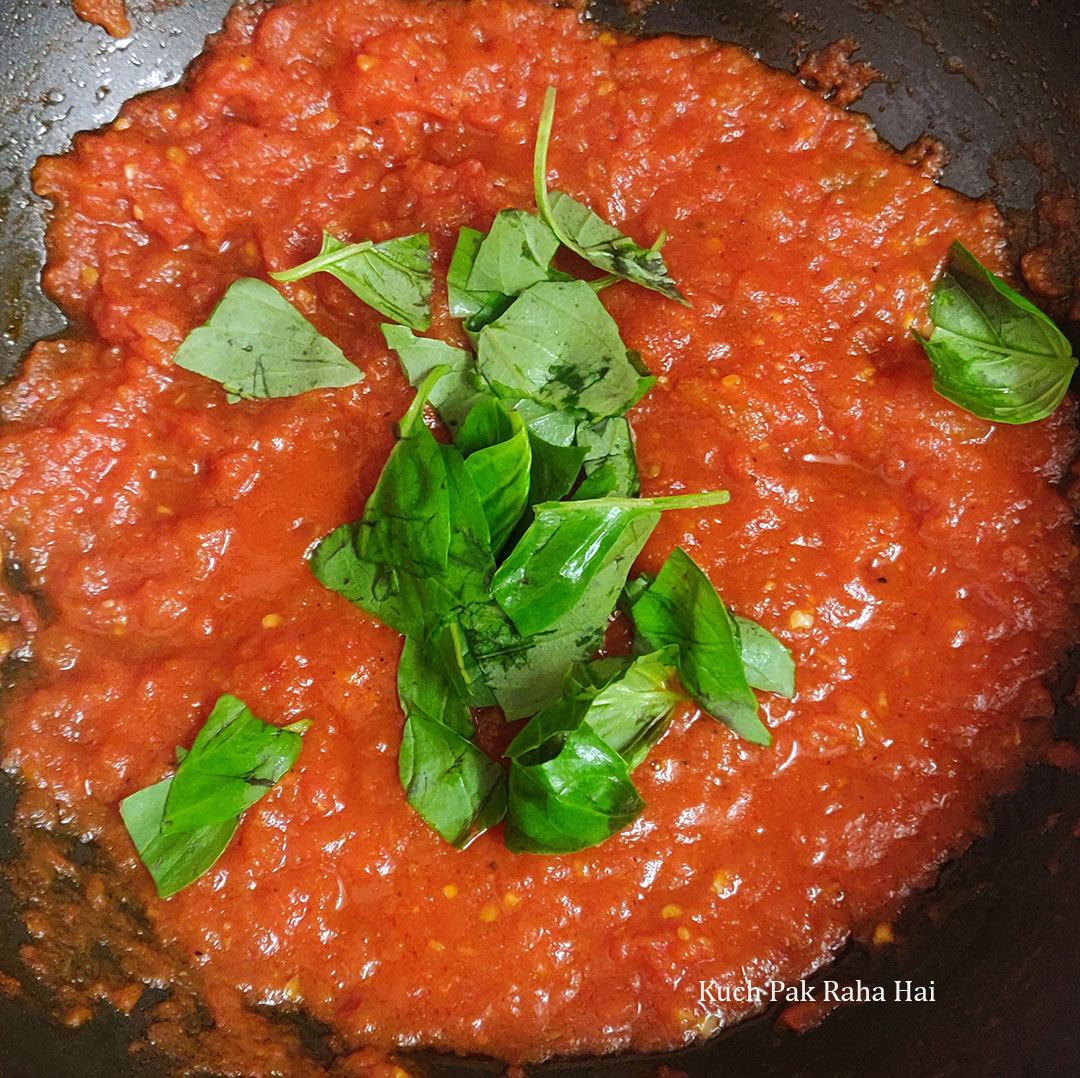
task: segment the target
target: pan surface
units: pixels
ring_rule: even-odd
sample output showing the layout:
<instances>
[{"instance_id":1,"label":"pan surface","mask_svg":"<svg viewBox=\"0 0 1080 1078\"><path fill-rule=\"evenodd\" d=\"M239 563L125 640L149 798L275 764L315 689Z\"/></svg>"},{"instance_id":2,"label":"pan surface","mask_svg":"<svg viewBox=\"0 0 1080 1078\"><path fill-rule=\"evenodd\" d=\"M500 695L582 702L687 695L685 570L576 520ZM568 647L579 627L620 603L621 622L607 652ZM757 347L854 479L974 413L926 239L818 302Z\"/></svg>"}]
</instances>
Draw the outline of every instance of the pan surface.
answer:
<instances>
[{"instance_id":1,"label":"pan surface","mask_svg":"<svg viewBox=\"0 0 1080 1078\"><path fill-rule=\"evenodd\" d=\"M1080 1036L1074 1016L1080 1000L1080 941L1074 927L1080 917L1080 795L1074 775L1039 767L1021 792L996 810L990 835L944 874L941 884L907 914L896 951L871 955L854 948L839 960L839 975L890 985L897 979L936 984L936 1002L843 1007L818 1030L801 1036L778 1031L773 1016L764 1016L667 1063L699 1078L715 1075L1051 1075L1080 1069ZM642 31L705 34L744 45L772 65L790 70L795 56L849 35L861 46L860 56L884 75L854 107L868 114L883 137L899 148L926 131L942 140L952 155L943 182L971 195L991 194L1002 208L1028 208L1043 180L1031 157L1080 179L1080 82L1072 43L1080 39L1080 12L1073 1L843 0L762 3L751 0L681 0L649 9L633 27ZM62 329L61 318L36 285L43 258L43 208L29 193L27 172L39 154L63 151L74 132L108 122L127 96L174 82L230 6L228 0L133 3L134 36L120 43L75 19L66 0L5 0L0 16L0 223L5 253L0 300L4 318L0 373L10 374L31 341ZM60 1030L28 1002L0 996L0 1078L117 1078L160 1073L153 1061L134 1061L125 1047L133 1025L107 1013L78 1031ZM656 1073L656 1061L622 1059L548 1065L542 1073L633 1078ZM9 897L0 893L0 969L12 972L20 939ZM501 1073L494 1065L425 1061L435 1074ZM14 796L10 787L0 790L0 858L13 852L4 831ZM594 8L598 17L626 26L622 5L604 2ZM1061 731L1075 737L1080 728L1076 714L1062 708Z\"/></svg>"}]
</instances>

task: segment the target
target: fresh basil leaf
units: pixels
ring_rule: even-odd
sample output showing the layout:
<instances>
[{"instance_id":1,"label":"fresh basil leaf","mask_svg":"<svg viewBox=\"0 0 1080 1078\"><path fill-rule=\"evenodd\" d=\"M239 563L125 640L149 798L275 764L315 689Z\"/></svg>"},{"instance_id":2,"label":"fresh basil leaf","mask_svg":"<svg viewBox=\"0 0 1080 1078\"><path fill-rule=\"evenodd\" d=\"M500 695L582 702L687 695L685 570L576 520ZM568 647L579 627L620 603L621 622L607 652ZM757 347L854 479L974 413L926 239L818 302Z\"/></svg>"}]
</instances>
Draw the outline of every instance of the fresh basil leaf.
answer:
<instances>
[{"instance_id":1,"label":"fresh basil leaf","mask_svg":"<svg viewBox=\"0 0 1080 1078\"><path fill-rule=\"evenodd\" d=\"M550 85L546 92L539 121L534 156L534 192L540 218L555 234L560 242L599 269L618 278L634 282L684 304L689 305L670 277L659 251L663 235L652 248L642 248L592 211L563 192L547 192L547 157L555 106L556 89Z\"/></svg>"},{"instance_id":2,"label":"fresh basil leaf","mask_svg":"<svg viewBox=\"0 0 1080 1078\"><path fill-rule=\"evenodd\" d=\"M586 448L573 445L567 446L553 444L536 435L530 427L529 432L532 465L530 479L529 504L533 505L561 499L569 493L581 471L587 452Z\"/></svg>"},{"instance_id":3,"label":"fresh basil leaf","mask_svg":"<svg viewBox=\"0 0 1080 1078\"><path fill-rule=\"evenodd\" d=\"M356 384L364 377L335 344L327 339L271 286L254 278L242 278L231 284L205 324L192 331L179 346L172 360L179 366L221 383L232 400L294 396L314 389L343 387Z\"/></svg>"},{"instance_id":4,"label":"fresh basil leaf","mask_svg":"<svg viewBox=\"0 0 1080 1078\"><path fill-rule=\"evenodd\" d=\"M535 216L520 209L505 209L496 215L490 231L483 239L476 250L467 285L470 292L515 296L536 283L549 279L550 263L560 243L550 228Z\"/></svg>"},{"instance_id":5,"label":"fresh basil leaf","mask_svg":"<svg viewBox=\"0 0 1080 1078\"><path fill-rule=\"evenodd\" d=\"M509 720L531 715L560 698L564 679L573 663L589 658L602 643L606 626L631 567L656 524L657 513L632 514L577 603L541 632L523 637L496 602L483 609L486 621L474 616L469 635L485 680Z\"/></svg>"},{"instance_id":6,"label":"fresh basil leaf","mask_svg":"<svg viewBox=\"0 0 1080 1078\"><path fill-rule=\"evenodd\" d=\"M671 648L643 656L605 659L574 666L568 679L581 697L588 700L585 720L597 735L622 756L631 772L641 763L666 729L676 706L688 698L676 684L674 673L675 649Z\"/></svg>"},{"instance_id":7,"label":"fresh basil leaf","mask_svg":"<svg viewBox=\"0 0 1080 1078\"><path fill-rule=\"evenodd\" d=\"M532 525L496 572L491 585L492 594L523 635L529 636L546 629L575 606L631 521L640 518L651 520L650 534L662 510L722 505L730 499L726 491L705 494L659 498L604 498L595 500L545 503L536 506Z\"/></svg>"},{"instance_id":8,"label":"fresh basil leaf","mask_svg":"<svg viewBox=\"0 0 1080 1078\"><path fill-rule=\"evenodd\" d=\"M186 831L162 835L161 824L165 805L173 781L171 777L124 798L120 807L122 818L141 860L150 873L159 897L166 898L185 888L211 868L224 851L239 825L239 817Z\"/></svg>"},{"instance_id":9,"label":"fresh basil leaf","mask_svg":"<svg viewBox=\"0 0 1080 1078\"><path fill-rule=\"evenodd\" d=\"M626 762L584 722L570 733L557 733L534 751L511 759L505 841L511 852L570 853L599 844L633 822L645 807L630 779Z\"/></svg>"},{"instance_id":10,"label":"fresh basil leaf","mask_svg":"<svg viewBox=\"0 0 1080 1078\"><path fill-rule=\"evenodd\" d=\"M703 709L745 739L761 745L771 744L771 735L758 716L758 704L744 673L736 626L709 579L684 550L676 548L668 558L655 580L633 605L632 614L637 631L656 649L674 645L677 649L677 670L682 684Z\"/></svg>"},{"instance_id":11,"label":"fresh basil leaf","mask_svg":"<svg viewBox=\"0 0 1080 1078\"><path fill-rule=\"evenodd\" d=\"M226 694L220 697L189 750L184 755L174 776L160 827L163 835L229 821L238 817L265 794L295 762L301 747L301 733L310 723L280 728L256 718L241 700Z\"/></svg>"},{"instance_id":12,"label":"fresh basil leaf","mask_svg":"<svg viewBox=\"0 0 1080 1078\"><path fill-rule=\"evenodd\" d=\"M500 551L528 506L532 463L531 443L527 429L519 422L519 429L509 439L470 454L465 463L479 496L490 532L490 548L493 553Z\"/></svg>"},{"instance_id":13,"label":"fresh basil leaf","mask_svg":"<svg viewBox=\"0 0 1080 1078\"><path fill-rule=\"evenodd\" d=\"M216 862L238 827L241 814L268 792L294 764L301 748L301 734L310 724L306 720L280 728L258 719L235 697L222 695L189 750L177 749L178 766L173 776L126 797L120 804L120 813L140 857L151 874L160 897L167 897L189 885Z\"/></svg>"},{"instance_id":14,"label":"fresh basil leaf","mask_svg":"<svg viewBox=\"0 0 1080 1078\"><path fill-rule=\"evenodd\" d=\"M582 281L540 283L523 292L500 317L479 331L477 359L480 372L498 395L512 399L531 398L552 410L578 409L595 418L622 414L639 395L639 377L620 338L618 328L593 291Z\"/></svg>"},{"instance_id":15,"label":"fresh basil leaf","mask_svg":"<svg viewBox=\"0 0 1080 1078\"><path fill-rule=\"evenodd\" d=\"M398 700L406 717L418 714L438 722L465 738L471 738L476 731L468 708L449 678L443 674L441 656L433 655L430 648L409 638L405 638L397 673Z\"/></svg>"},{"instance_id":16,"label":"fresh basil leaf","mask_svg":"<svg viewBox=\"0 0 1080 1078\"><path fill-rule=\"evenodd\" d=\"M451 434L455 434L476 404L492 397L491 391L483 384L476 370L475 361L471 353L436 339L416 336L404 326L383 324L381 328L388 347L397 353L406 378L414 388L418 388L436 367L446 367L446 373L432 385L427 399Z\"/></svg>"},{"instance_id":17,"label":"fresh basil leaf","mask_svg":"<svg viewBox=\"0 0 1080 1078\"><path fill-rule=\"evenodd\" d=\"M442 582L448 568L451 537L451 506L444 450L422 422L423 404L446 370L438 366L428 374L401 424L401 437L395 445L358 523L342 525L321 541L310 559L310 568L323 585L339 593L403 634L421 640L431 635L454 604Z\"/></svg>"},{"instance_id":18,"label":"fresh basil leaf","mask_svg":"<svg viewBox=\"0 0 1080 1078\"><path fill-rule=\"evenodd\" d=\"M980 419L1020 425L1050 416L1063 399L1077 363L1068 340L1047 316L984 267L961 243L952 243L948 268L933 288L929 313L935 327L929 339L918 337L933 366L935 391Z\"/></svg>"},{"instance_id":19,"label":"fresh basil leaf","mask_svg":"<svg viewBox=\"0 0 1080 1078\"><path fill-rule=\"evenodd\" d=\"M449 843L458 848L464 848L479 834L501 820L506 811L506 781L502 767L470 742L448 727L417 712L406 720L399 757L399 776L409 804Z\"/></svg>"},{"instance_id":20,"label":"fresh basil leaf","mask_svg":"<svg viewBox=\"0 0 1080 1078\"><path fill-rule=\"evenodd\" d=\"M795 667L790 651L772 634L758 623L735 615L734 620L737 627L741 659L748 684L752 687L791 698L795 691Z\"/></svg>"},{"instance_id":21,"label":"fresh basil leaf","mask_svg":"<svg viewBox=\"0 0 1080 1078\"><path fill-rule=\"evenodd\" d=\"M377 244L367 241L351 244L344 244L328 233L324 233L320 254L302 265L270 275L276 280L286 282L299 280L317 272L328 272L346 286L360 299L386 317L418 331L427 330L431 324L432 275L429 236L423 233L393 239Z\"/></svg>"},{"instance_id":22,"label":"fresh basil leaf","mask_svg":"<svg viewBox=\"0 0 1080 1078\"><path fill-rule=\"evenodd\" d=\"M513 297L498 291L476 291L469 287L469 280L485 234L470 228L460 228L458 239L447 274L448 302L450 315L463 321L467 331L476 332L499 316L512 302Z\"/></svg>"},{"instance_id":23,"label":"fresh basil leaf","mask_svg":"<svg viewBox=\"0 0 1080 1078\"><path fill-rule=\"evenodd\" d=\"M612 496L634 497L641 493L635 446L630 425L624 416L615 416L580 426L577 435L577 444L586 448L584 464L586 478L575 493L575 500L587 500Z\"/></svg>"}]
</instances>

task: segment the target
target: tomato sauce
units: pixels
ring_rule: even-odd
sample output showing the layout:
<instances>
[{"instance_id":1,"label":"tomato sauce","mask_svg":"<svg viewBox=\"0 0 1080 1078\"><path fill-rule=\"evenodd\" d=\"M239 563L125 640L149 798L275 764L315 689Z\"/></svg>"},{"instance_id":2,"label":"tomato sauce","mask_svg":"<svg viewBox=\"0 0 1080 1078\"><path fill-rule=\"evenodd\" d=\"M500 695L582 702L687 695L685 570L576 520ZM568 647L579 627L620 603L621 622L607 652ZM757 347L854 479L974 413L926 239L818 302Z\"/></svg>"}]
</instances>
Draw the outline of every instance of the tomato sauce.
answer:
<instances>
[{"instance_id":1,"label":"tomato sauce","mask_svg":"<svg viewBox=\"0 0 1080 1078\"><path fill-rule=\"evenodd\" d=\"M1009 428L970 417L933 393L929 365L910 331L924 325L929 290L955 237L1000 270L1004 249L996 210L941 189L878 142L870 126L733 48L690 39L635 40L590 28L576 13L517 0L405 3L389 0L295 0L268 9L238 9L183 85L127 102L115 123L36 168L37 191L54 202L45 285L81 332L37 346L1 399L0 504L6 550L37 596L8 595L8 644L34 657L5 711L5 765L76 813L106 807L95 837L125 870L159 937L186 953L214 1018L227 1028L244 1002L296 1003L355 1045L432 1045L513 1059L676 1046L705 1036L721 1022L697 1007L698 982L792 981L828 960L859 927L888 917L971 839L991 796L1008 788L1048 742L1049 678L1075 625L1076 559L1070 510L1056 489L1076 446L1072 404L1037 425ZM558 858L508 853L497 828L460 853L442 842L405 803L395 763L403 720L394 693L400 638L313 580L305 560L316 539L362 511L412 394L377 331L378 316L325 274L283 290L367 375L358 387L230 406L219 386L171 365L171 353L236 278L291 266L314 254L323 227L346 240L431 232L440 281L459 226L485 228L503 206L531 207L531 149L546 85L559 88L550 164L553 180L646 245L667 228L665 258L691 309L623 284L603 292L604 302L660 381L632 415L646 495L728 488L728 506L666 514L639 562L652 570L680 543L703 565L732 609L772 629L796 655L797 697L760 697L775 745L759 749L686 709L633 777L648 806L636 824L598 848ZM114 810L122 797L165 776L223 691L237 695L268 722L313 719L297 766L253 809L214 870L174 898L158 901ZM434 330L456 339L440 293ZM722 1009L727 1024L753 1009L735 1001Z\"/></svg>"}]
</instances>

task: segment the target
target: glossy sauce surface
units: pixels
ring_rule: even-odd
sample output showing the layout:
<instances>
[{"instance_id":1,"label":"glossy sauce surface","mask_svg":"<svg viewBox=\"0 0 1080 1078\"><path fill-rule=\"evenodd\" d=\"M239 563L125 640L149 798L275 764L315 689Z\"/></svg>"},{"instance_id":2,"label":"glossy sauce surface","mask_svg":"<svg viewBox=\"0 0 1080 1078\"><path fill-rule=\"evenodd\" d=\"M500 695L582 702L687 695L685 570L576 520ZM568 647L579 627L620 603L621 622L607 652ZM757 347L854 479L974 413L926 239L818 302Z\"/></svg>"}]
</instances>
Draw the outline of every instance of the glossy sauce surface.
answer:
<instances>
[{"instance_id":1,"label":"glossy sauce surface","mask_svg":"<svg viewBox=\"0 0 1080 1078\"><path fill-rule=\"evenodd\" d=\"M37 190L55 202L46 286L87 333L36 347L17 382L3 390L0 503L7 548L40 597L8 596L14 647L28 635L35 661L4 716L5 764L75 808L87 800L107 806L166 774L221 692L235 693L268 722L313 719L298 766L251 812L215 869L173 900L156 900L115 814L98 837L132 871L133 888L161 936L187 949L216 1019L228 1023L242 1001L297 1002L359 1044L426 1043L513 1059L682 1044L716 1027L696 1005L699 981L793 980L827 959L856 928L890 913L974 832L990 795L1008 787L1046 739L1050 699L1044 685L1072 629L1076 574L1069 509L1054 488L1074 449L1072 406L1029 428L992 427L934 395L926 357L910 335L954 237L999 267L1001 242L995 210L940 189L877 142L864 119L842 112L739 50L694 40L617 38L525 0L468 4L317 0L236 14L185 85L127 103L115 125L38 166ZM379 317L325 275L284 290L367 374L359 387L228 406L220 387L171 365L172 352L236 277L285 268L313 255L323 228L348 241L430 231L441 281L458 226L487 227L498 208L531 205L530 152L546 85L560 91L550 161L553 180L646 245L667 228L666 261L692 309L624 284L602 293L625 338L661 380L632 416L646 495L728 488L730 505L666 515L640 561L652 570L680 543L704 566L730 607L775 631L797 657L797 698L761 697L775 745L760 750L686 710L634 776L648 807L636 824L601 847L564 858L509 854L497 828L460 853L448 847L405 805L395 763L402 722L393 685L400 638L316 583L305 562L314 541L363 509L411 394L377 331ZM457 334L437 293L436 332Z\"/></svg>"}]
</instances>

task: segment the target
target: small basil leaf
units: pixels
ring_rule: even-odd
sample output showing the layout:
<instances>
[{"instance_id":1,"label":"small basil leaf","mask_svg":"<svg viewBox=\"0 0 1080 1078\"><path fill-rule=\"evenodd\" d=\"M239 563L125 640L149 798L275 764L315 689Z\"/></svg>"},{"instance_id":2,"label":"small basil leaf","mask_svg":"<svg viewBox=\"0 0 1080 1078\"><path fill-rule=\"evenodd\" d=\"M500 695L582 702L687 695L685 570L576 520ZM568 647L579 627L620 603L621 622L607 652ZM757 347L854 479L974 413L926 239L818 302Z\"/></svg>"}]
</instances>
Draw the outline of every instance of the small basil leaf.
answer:
<instances>
[{"instance_id":1,"label":"small basil leaf","mask_svg":"<svg viewBox=\"0 0 1080 1078\"><path fill-rule=\"evenodd\" d=\"M615 416L580 426L576 436L578 445L587 448L584 463L586 478L575 494L576 501L607 497L611 495L634 497L640 493L640 485L635 446L630 425L624 416Z\"/></svg>"},{"instance_id":2,"label":"small basil leaf","mask_svg":"<svg viewBox=\"0 0 1080 1078\"><path fill-rule=\"evenodd\" d=\"M467 458L473 453L496 445L513 437L524 425L520 416L503 401L494 397L486 397L476 403L454 438L455 447Z\"/></svg>"},{"instance_id":3,"label":"small basil leaf","mask_svg":"<svg viewBox=\"0 0 1080 1078\"><path fill-rule=\"evenodd\" d=\"M490 548L493 553L500 551L521 517L528 507L532 461L531 445L528 432L519 419L519 430L507 440L472 453L465 462L480 499L490 532Z\"/></svg>"},{"instance_id":4,"label":"small basil leaf","mask_svg":"<svg viewBox=\"0 0 1080 1078\"><path fill-rule=\"evenodd\" d=\"M631 521L641 518L651 520L650 534L662 510L705 507L727 503L729 497L726 491L707 494L646 499L608 498L586 501L556 502L537 505L532 525L496 572L491 585L492 594L523 635L528 636L544 630L574 607Z\"/></svg>"},{"instance_id":5,"label":"small basil leaf","mask_svg":"<svg viewBox=\"0 0 1080 1078\"><path fill-rule=\"evenodd\" d=\"M556 735L534 752L511 760L505 842L512 852L569 853L599 844L636 820L645 805L630 780L626 762L584 723L572 733Z\"/></svg>"},{"instance_id":6,"label":"small basil leaf","mask_svg":"<svg viewBox=\"0 0 1080 1078\"><path fill-rule=\"evenodd\" d=\"M566 446L553 444L540 437L530 427L529 432L532 466L530 480L529 505L560 500L570 492L581 470L587 452L586 448L573 445Z\"/></svg>"},{"instance_id":7,"label":"small basil leaf","mask_svg":"<svg viewBox=\"0 0 1080 1078\"><path fill-rule=\"evenodd\" d=\"M506 779L502 768L468 740L441 723L415 712L406 721L399 756L399 775L408 802L434 830L453 846L463 849L478 835L502 819L506 808Z\"/></svg>"},{"instance_id":8,"label":"small basil leaf","mask_svg":"<svg viewBox=\"0 0 1080 1078\"><path fill-rule=\"evenodd\" d=\"M929 339L918 337L931 362L936 392L979 418L1018 425L1039 420L1051 414L1062 401L1077 363L1068 340L1046 315L984 268L960 242L952 243L949 267L933 288L929 313L935 327Z\"/></svg>"},{"instance_id":9,"label":"small basil leaf","mask_svg":"<svg viewBox=\"0 0 1080 1078\"><path fill-rule=\"evenodd\" d=\"M682 684L703 709L745 739L761 745L771 744L771 735L757 715L758 706L743 669L736 626L708 578L684 550L675 548L653 583L634 603L632 614L636 629L655 649L673 645L677 648L677 669Z\"/></svg>"},{"instance_id":10,"label":"small basil leaf","mask_svg":"<svg viewBox=\"0 0 1080 1078\"><path fill-rule=\"evenodd\" d=\"M160 897L177 893L204 873L216 862L238 827L241 813L266 794L296 762L307 720L279 728L258 719L235 697L222 695L189 750L177 749L178 766L173 776L126 797L120 804L121 815L140 857L153 878Z\"/></svg>"},{"instance_id":11,"label":"small basil leaf","mask_svg":"<svg viewBox=\"0 0 1080 1078\"><path fill-rule=\"evenodd\" d=\"M575 666L569 677L579 693L589 700L584 718L593 731L622 756L631 772L641 763L666 729L675 707L688 698L676 684L672 667L675 660L675 649L665 650L634 658L601 660Z\"/></svg>"},{"instance_id":12,"label":"small basil leaf","mask_svg":"<svg viewBox=\"0 0 1080 1078\"><path fill-rule=\"evenodd\" d=\"M346 286L360 299L386 317L418 331L427 330L431 324L432 275L429 236L422 233L397 238L377 244L367 241L351 244L344 244L328 233L324 233L321 253L306 263L288 270L270 274L276 280L284 282L299 280L317 272L328 272Z\"/></svg>"},{"instance_id":13,"label":"small basil leaf","mask_svg":"<svg viewBox=\"0 0 1080 1078\"><path fill-rule=\"evenodd\" d=\"M550 409L579 409L594 418L622 414L637 397L640 379L620 338L618 328L593 291L582 281L541 283L524 291L502 315L479 332L477 357L480 372L498 395L512 399L531 398Z\"/></svg>"},{"instance_id":14,"label":"small basil leaf","mask_svg":"<svg viewBox=\"0 0 1080 1078\"><path fill-rule=\"evenodd\" d=\"M470 293L517 295L532 285L549 279L550 262L558 247L559 241L549 227L533 215L519 209L505 209L496 215L490 231L482 240L477 248L467 283Z\"/></svg>"},{"instance_id":15,"label":"small basil leaf","mask_svg":"<svg viewBox=\"0 0 1080 1078\"><path fill-rule=\"evenodd\" d=\"M163 836L160 827L166 801L173 781L171 777L137 792L122 800L120 808L122 818L141 860L150 873L159 897L166 898L185 888L210 869L224 851L239 825L239 817L211 825Z\"/></svg>"},{"instance_id":16,"label":"small basil leaf","mask_svg":"<svg viewBox=\"0 0 1080 1078\"><path fill-rule=\"evenodd\" d=\"M397 670L397 686L400 705L406 716L417 714L438 722L464 737L469 738L476 732L469 709L441 669L441 657L432 655L430 648L406 637Z\"/></svg>"},{"instance_id":17,"label":"small basil leaf","mask_svg":"<svg viewBox=\"0 0 1080 1078\"><path fill-rule=\"evenodd\" d=\"M469 228L460 228L458 239L447 274L448 302L450 315L463 321L468 331L476 332L499 316L512 302L513 297L498 291L477 291L469 287L469 282L479 249L485 237L485 233Z\"/></svg>"},{"instance_id":18,"label":"small basil leaf","mask_svg":"<svg viewBox=\"0 0 1080 1078\"><path fill-rule=\"evenodd\" d=\"M219 698L207 720L177 768L160 825L161 834L167 834L225 822L237 817L262 797L293 765L302 747L300 732L266 723L254 716L243 702L228 694Z\"/></svg>"},{"instance_id":19,"label":"small basil leaf","mask_svg":"<svg viewBox=\"0 0 1080 1078\"><path fill-rule=\"evenodd\" d=\"M549 86L545 95L538 127L534 156L534 193L540 217L550 228L562 243L597 268L618 278L629 280L685 304L689 305L670 277L659 251L663 236L653 248L642 248L583 205L561 191L547 191L547 157L555 106L556 88Z\"/></svg>"},{"instance_id":20,"label":"small basil leaf","mask_svg":"<svg viewBox=\"0 0 1080 1078\"><path fill-rule=\"evenodd\" d=\"M231 284L205 324L189 333L172 358L177 365L221 383L232 399L250 399L292 396L315 389L341 387L357 384L364 376L333 343L323 336L271 286L258 279L243 278Z\"/></svg>"},{"instance_id":21,"label":"small basil leaf","mask_svg":"<svg viewBox=\"0 0 1080 1078\"><path fill-rule=\"evenodd\" d=\"M749 686L791 698L795 691L795 667L790 651L770 632L757 623L735 615L734 620L738 630L741 659Z\"/></svg>"},{"instance_id":22,"label":"small basil leaf","mask_svg":"<svg viewBox=\"0 0 1080 1078\"><path fill-rule=\"evenodd\" d=\"M436 339L416 336L404 326L383 324L381 328L388 347L397 353L405 376L413 388L418 388L437 366L447 368L446 373L432 385L427 399L451 434L455 433L476 404L492 397L491 392L482 382L476 370L474 358L471 353Z\"/></svg>"}]
</instances>

